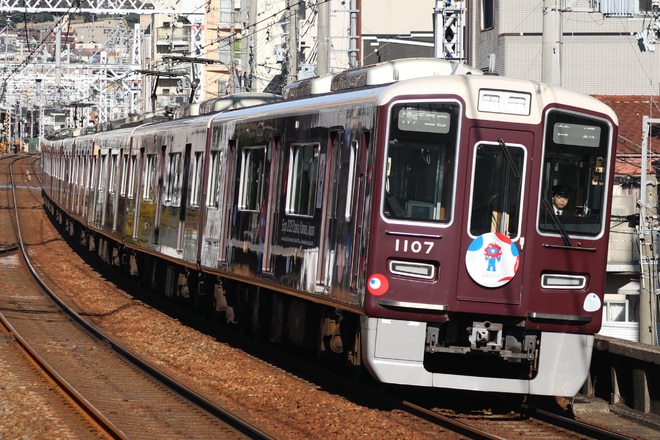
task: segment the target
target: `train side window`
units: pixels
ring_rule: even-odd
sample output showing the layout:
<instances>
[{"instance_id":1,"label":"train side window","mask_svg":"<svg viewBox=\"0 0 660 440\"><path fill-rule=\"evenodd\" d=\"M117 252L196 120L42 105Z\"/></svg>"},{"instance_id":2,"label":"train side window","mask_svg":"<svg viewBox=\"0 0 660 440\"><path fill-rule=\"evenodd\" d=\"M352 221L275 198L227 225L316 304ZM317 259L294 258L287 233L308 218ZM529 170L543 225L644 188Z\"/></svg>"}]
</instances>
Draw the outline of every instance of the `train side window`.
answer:
<instances>
[{"instance_id":1,"label":"train side window","mask_svg":"<svg viewBox=\"0 0 660 440\"><path fill-rule=\"evenodd\" d=\"M127 196L129 199L133 199L135 194L135 186L137 182L135 178L137 170L137 156L133 154L130 158L130 168L128 176L127 192Z\"/></svg>"},{"instance_id":2,"label":"train side window","mask_svg":"<svg viewBox=\"0 0 660 440\"><path fill-rule=\"evenodd\" d=\"M319 163L319 144L316 143L312 144L292 144L290 148L288 181L287 186L287 195L286 210L287 214L307 216L313 216L316 205L316 201Z\"/></svg>"},{"instance_id":3,"label":"train side window","mask_svg":"<svg viewBox=\"0 0 660 440\"><path fill-rule=\"evenodd\" d=\"M221 172L224 168L225 156L225 152L215 150L210 152L210 171L208 176L207 189L208 187L206 205L209 207L218 208L219 204L219 197Z\"/></svg>"},{"instance_id":4,"label":"train side window","mask_svg":"<svg viewBox=\"0 0 660 440\"><path fill-rule=\"evenodd\" d=\"M178 205L180 196L181 182L181 153L170 153L168 159L168 166L165 196L165 201L170 202L175 205Z\"/></svg>"},{"instance_id":5,"label":"train side window","mask_svg":"<svg viewBox=\"0 0 660 440\"><path fill-rule=\"evenodd\" d=\"M79 157L80 156L76 155L73 158L73 165L74 165L72 170L71 183L72 183L77 186L78 180L78 171Z\"/></svg>"},{"instance_id":6,"label":"train side window","mask_svg":"<svg viewBox=\"0 0 660 440\"><path fill-rule=\"evenodd\" d=\"M201 190L203 170L203 152L195 152L194 157L192 175L193 179L191 185L191 198L190 202L192 207L198 207L200 203L199 200Z\"/></svg>"},{"instance_id":7,"label":"train side window","mask_svg":"<svg viewBox=\"0 0 660 440\"><path fill-rule=\"evenodd\" d=\"M77 156L76 167L76 180L75 182L78 187L82 187L82 183L83 163L84 163L82 154L79 153Z\"/></svg>"},{"instance_id":8,"label":"train side window","mask_svg":"<svg viewBox=\"0 0 660 440\"><path fill-rule=\"evenodd\" d=\"M146 165L144 169L144 173L143 180L144 182L142 198L145 200L153 200L155 192L155 182L156 170L157 162L155 154L148 154L146 158Z\"/></svg>"},{"instance_id":9,"label":"train side window","mask_svg":"<svg viewBox=\"0 0 660 440\"><path fill-rule=\"evenodd\" d=\"M242 151L239 187L239 194L238 209L248 211L259 211L262 199L264 187L264 175L266 155L266 146L260 146L258 147L246 147Z\"/></svg>"},{"instance_id":10,"label":"train side window","mask_svg":"<svg viewBox=\"0 0 660 440\"><path fill-rule=\"evenodd\" d=\"M345 220L350 221L352 216L353 204L353 200L355 196L356 178L357 172L357 166L358 144L357 140L351 141L349 156L349 162L347 190L347 197L345 209Z\"/></svg>"},{"instance_id":11,"label":"train side window","mask_svg":"<svg viewBox=\"0 0 660 440\"><path fill-rule=\"evenodd\" d=\"M112 153L110 163L110 172L108 182L109 180L108 187L108 191L110 194L114 194L116 190L116 184L117 180L116 179L118 168L118 156Z\"/></svg>"},{"instance_id":12,"label":"train side window","mask_svg":"<svg viewBox=\"0 0 660 440\"><path fill-rule=\"evenodd\" d=\"M121 173L120 188L120 194L123 198L126 194L126 190L128 167L128 154L123 154L122 157Z\"/></svg>"},{"instance_id":13,"label":"train side window","mask_svg":"<svg viewBox=\"0 0 660 440\"><path fill-rule=\"evenodd\" d=\"M87 188L88 184L88 172L90 159L89 156L84 153L83 153L81 160L80 183L83 188Z\"/></svg>"},{"instance_id":14,"label":"train side window","mask_svg":"<svg viewBox=\"0 0 660 440\"><path fill-rule=\"evenodd\" d=\"M89 189L91 190L95 189L96 183L96 167L97 161L98 161L96 156L93 156L90 160L88 171L87 180Z\"/></svg>"},{"instance_id":15,"label":"train side window","mask_svg":"<svg viewBox=\"0 0 660 440\"><path fill-rule=\"evenodd\" d=\"M105 187L107 175L107 170L108 160L107 155L102 155L101 158L99 176L98 185L98 189L99 193L104 193L106 188Z\"/></svg>"},{"instance_id":16,"label":"train side window","mask_svg":"<svg viewBox=\"0 0 660 440\"><path fill-rule=\"evenodd\" d=\"M65 166L64 171L63 180L67 182L67 183L71 183L70 178L70 162L71 158L68 154L66 157L65 155L65 163L64 161Z\"/></svg>"}]
</instances>

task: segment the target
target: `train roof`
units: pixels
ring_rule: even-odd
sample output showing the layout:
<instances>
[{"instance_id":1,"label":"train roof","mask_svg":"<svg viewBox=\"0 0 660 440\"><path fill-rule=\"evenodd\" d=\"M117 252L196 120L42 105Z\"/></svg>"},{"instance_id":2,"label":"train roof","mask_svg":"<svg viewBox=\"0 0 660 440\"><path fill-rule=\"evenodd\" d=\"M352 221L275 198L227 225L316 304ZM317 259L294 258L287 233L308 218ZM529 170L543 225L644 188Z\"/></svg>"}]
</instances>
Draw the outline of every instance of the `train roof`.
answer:
<instances>
[{"instance_id":1,"label":"train roof","mask_svg":"<svg viewBox=\"0 0 660 440\"><path fill-rule=\"evenodd\" d=\"M532 124L541 122L543 112L548 104L555 103L582 109L587 107L594 112L605 115L618 125L618 118L612 108L592 96L557 86L529 80L487 75L479 76L452 75L443 77L426 77L411 81L400 82L384 88L378 99L382 104L405 95L420 97L431 94L460 95L464 101L474 103L467 106L466 116L473 118L501 120L503 115L508 115L512 120L518 118ZM540 95L540 99L534 98Z\"/></svg>"},{"instance_id":2,"label":"train roof","mask_svg":"<svg viewBox=\"0 0 660 440\"><path fill-rule=\"evenodd\" d=\"M454 75L427 76L402 80L377 86L352 89L339 93L322 93L302 99L287 100L268 106L216 114L213 124L222 123L228 120L245 118L256 119L284 116L293 112L302 113L316 112L320 109L370 102L377 106L384 105L391 101L404 99L422 100L455 95L468 104L465 109L467 117L474 118L498 120L506 119L515 122L534 124L540 122L548 105L553 103L577 109L589 108L594 114L601 114L618 126L618 118L611 108L594 97L557 86L527 80L487 75Z\"/></svg>"},{"instance_id":3,"label":"train roof","mask_svg":"<svg viewBox=\"0 0 660 440\"><path fill-rule=\"evenodd\" d=\"M288 99L295 99L313 95L335 92L352 90L360 88L377 86L415 78L454 75L483 75L482 70L454 61L436 58L408 58L389 61L336 73L303 80L288 85L283 88L283 98Z\"/></svg>"}]
</instances>

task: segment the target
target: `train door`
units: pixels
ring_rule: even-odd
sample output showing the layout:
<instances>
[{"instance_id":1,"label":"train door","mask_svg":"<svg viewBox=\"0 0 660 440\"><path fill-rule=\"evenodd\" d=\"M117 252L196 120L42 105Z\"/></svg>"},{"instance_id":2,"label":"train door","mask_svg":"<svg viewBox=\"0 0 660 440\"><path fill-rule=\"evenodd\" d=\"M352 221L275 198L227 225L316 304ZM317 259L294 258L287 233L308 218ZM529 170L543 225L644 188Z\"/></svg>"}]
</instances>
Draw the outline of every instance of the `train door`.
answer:
<instances>
[{"instance_id":1,"label":"train door","mask_svg":"<svg viewBox=\"0 0 660 440\"><path fill-rule=\"evenodd\" d=\"M76 188L75 212L78 216L82 214L82 199L84 191L84 165L85 157L84 155L85 149L80 148L77 152L76 165L77 172L76 173L76 180L75 184Z\"/></svg>"},{"instance_id":2,"label":"train door","mask_svg":"<svg viewBox=\"0 0 660 440\"><path fill-rule=\"evenodd\" d=\"M93 197L91 189L93 168L95 163L94 152L94 141L92 141L85 152L83 180L83 194L82 207L83 215L88 222L90 221L90 206Z\"/></svg>"},{"instance_id":3,"label":"train door","mask_svg":"<svg viewBox=\"0 0 660 440\"><path fill-rule=\"evenodd\" d=\"M208 160L208 165L204 165L206 169L205 197L203 201L205 205L201 229L204 241L201 247L201 261L203 266L215 268L220 263L226 262L227 256L226 247L228 222L231 212L231 200L228 196L228 184L233 181L232 173L235 167L227 165L231 163L236 142L232 139L226 145L222 145L220 139L221 130L217 127L213 127Z\"/></svg>"},{"instance_id":4,"label":"train door","mask_svg":"<svg viewBox=\"0 0 660 440\"><path fill-rule=\"evenodd\" d=\"M523 222L524 202L530 198L525 193L527 174L527 164L532 162L531 151L534 135L524 132L473 128L470 132L471 160L468 173L469 191L465 214L467 230L462 239L462 255L456 256L464 262L467 276L460 276L455 298L460 301L473 301L476 308L491 303L518 305L522 303L522 276L515 274L522 271L522 261L520 257L527 232L523 229L527 223Z\"/></svg>"},{"instance_id":5,"label":"train door","mask_svg":"<svg viewBox=\"0 0 660 440\"><path fill-rule=\"evenodd\" d=\"M157 166L155 183L155 192L153 200L155 204L155 212L153 222L153 244L159 244L160 240L160 236L161 212L163 203L163 199L162 195L164 190L164 185L165 165L167 146L163 144L159 151L159 154L157 158Z\"/></svg>"},{"instance_id":6,"label":"train door","mask_svg":"<svg viewBox=\"0 0 660 440\"><path fill-rule=\"evenodd\" d=\"M277 218L279 214L277 208L279 201L278 194L279 196L280 169L279 162L280 158L281 136L274 136L267 149L267 158L270 162L270 170L267 175L268 183L267 181L268 189L266 199L262 202L265 207L265 217L261 217L259 221L259 231L258 235L263 242L261 261L261 272L272 272L271 253L271 246L273 238L272 226L278 224Z\"/></svg>"},{"instance_id":7,"label":"train door","mask_svg":"<svg viewBox=\"0 0 660 440\"><path fill-rule=\"evenodd\" d=\"M192 145L188 143L185 147L182 169L180 171L180 188L179 192L180 196L178 215L178 221L177 242L176 246L177 252L182 252L184 247L184 238L186 222L186 217L189 200L189 194L191 158L191 153Z\"/></svg>"},{"instance_id":8,"label":"train door","mask_svg":"<svg viewBox=\"0 0 660 440\"><path fill-rule=\"evenodd\" d=\"M351 287L355 288L355 273L358 269L356 264L352 264L360 253L361 229L358 225L362 216L357 194L364 189L364 185L360 178L359 168L360 162L360 156L365 149L365 145L357 139L350 139L357 134L340 130L330 132L330 140L328 150L328 165L326 199L327 205L321 237L326 237L322 242L326 249L320 254L323 255L320 276L322 284L331 285L331 296L344 300L348 300L351 294Z\"/></svg>"},{"instance_id":9,"label":"train door","mask_svg":"<svg viewBox=\"0 0 660 440\"><path fill-rule=\"evenodd\" d=\"M373 163L369 147L370 132L364 131L360 139L362 148L352 143L355 147L355 171L353 175L353 188L355 188L350 200L351 212L351 218L353 218L352 230L354 238L354 243L351 273L351 294L356 295L364 292L365 284L367 242L369 235L367 227L371 220L371 213L364 208L369 205L370 191L370 183L372 179Z\"/></svg>"},{"instance_id":10,"label":"train door","mask_svg":"<svg viewBox=\"0 0 660 440\"><path fill-rule=\"evenodd\" d=\"M279 173L278 169L280 144L281 139L278 135L264 143L260 142L254 145L239 146L236 151L230 147L232 156L236 153L236 161L241 165L237 168L235 180L238 185L236 189L237 197L237 205L232 217L232 238L237 236L242 239L243 245L241 249L235 249L227 259L237 261L242 258L257 272L272 272L271 251L274 217L279 214L275 205L278 201L278 191Z\"/></svg>"},{"instance_id":11,"label":"train door","mask_svg":"<svg viewBox=\"0 0 660 440\"><path fill-rule=\"evenodd\" d=\"M97 191L97 187L99 183L99 170L100 156L98 148L95 145L94 151L91 157L88 182L89 182L87 213L88 222L95 226L97 225L95 219L95 211L96 201L98 196Z\"/></svg>"},{"instance_id":12,"label":"train door","mask_svg":"<svg viewBox=\"0 0 660 440\"><path fill-rule=\"evenodd\" d=\"M68 207L72 213L77 214L77 197L78 191L79 153L78 154L79 148L75 142L72 154L71 164L72 162L71 179L71 186L70 184L71 191L70 206Z\"/></svg>"},{"instance_id":13,"label":"train door","mask_svg":"<svg viewBox=\"0 0 660 440\"><path fill-rule=\"evenodd\" d=\"M76 169L77 161L77 151L78 147L75 141L72 146L70 160L70 167L69 186L69 197L66 209L74 213L75 205L76 183L77 167Z\"/></svg>"},{"instance_id":14,"label":"train door","mask_svg":"<svg viewBox=\"0 0 660 440\"><path fill-rule=\"evenodd\" d=\"M318 246L319 246L319 256L316 271L316 285L327 291L332 284L332 277L334 270L334 263L336 252L337 215L336 210L338 192L342 190L337 180L339 173L334 165L339 161L336 155L341 154L343 130L330 130L325 149L321 146L318 162L318 170L316 196L316 208L321 208L322 216L320 226Z\"/></svg>"},{"instance_id":15,"label":"train door","mask_svg":"<svg viewBox=\"0 0 660 440\"><path fill-rule=\"evenodd\" d=\"M343 130L330 130L326 158L325 187L323 191L323 217L321 223L319 249L319 264L317 270L317 285L332 287L337 252L338 224L339 220L337 210L337 205L343 188L340 179L342 163ZM336 288L333 296L342 290ZM318 183L322 185L323 181Z\"/></svg>"},{"instance_id":16,"label":"train door","mask_svg":"<svg viewBox=\"0 0 660 440\"><path fill-rule=\"evenodd\" d=\"M131 241L135 241L139 240L140 211L142 195L143 193L141 190L143 183L143 179L146 174L144 170L147 163L144 147L140 149L131 155L131 166L129 174L127 201L128 210L127 215L127 220L125 234L130 235Z\"/></svg>"},{"instance_id":17,"label":"train door","mask_svg":"<svg viewBox=\"0 0 660 440\"><path fill-rule=\"evenodd\" d=\"M68 208L68 202L70 195L71 190L70 171L70 165L72 149L72 144L67 148L65 148L63 156L63 162L62 183L63 181L62 190L62 195L61 199L62 205Z\"/></svg>"},{"instance_id":18,"label":"train door","mask_svg":"<svg viewBox=\"0 0 660 440\"><path fill-rule=\"evenodd\" d=\"M107 182L107 186L102 209L102 229L108 230L108 229L112 230L112 223L114 219L114 212L116 203L117 188L119 165L119 156L116 151L110 150L108 152L108 162L107 166L108 168L106 180Z\"/></svg>"},{"instance_id":19,"label":"train door","mask_svg":"<svg viewBox=\"0 0 660 440\"><path fill-rule=\"evenodd\" d=\"M129 153L122 148L120 152L121 162L120 169L121 167L118 192L117 203L117 207L114 212L114 216L112 226L112 231L117 233L118 229L118 225L125 224L127 190L129 158ZM121 235L123 231L119 231Z\"/></svg>"},{"instance_id":20,"label":"train door","mask_svg":"<svg viewBox=\"0 0 660 440\"><path fill-rule=\"evenodd\" d=\"M106 203L106 197L108 181L108 172L110 159L109 158L109 150L105 149L101 151L100 157L99 172L97 191L94 207L94 216L93 214L94 224L101 229L103 227L104 207Z\"/></svg>"}]
</instances>

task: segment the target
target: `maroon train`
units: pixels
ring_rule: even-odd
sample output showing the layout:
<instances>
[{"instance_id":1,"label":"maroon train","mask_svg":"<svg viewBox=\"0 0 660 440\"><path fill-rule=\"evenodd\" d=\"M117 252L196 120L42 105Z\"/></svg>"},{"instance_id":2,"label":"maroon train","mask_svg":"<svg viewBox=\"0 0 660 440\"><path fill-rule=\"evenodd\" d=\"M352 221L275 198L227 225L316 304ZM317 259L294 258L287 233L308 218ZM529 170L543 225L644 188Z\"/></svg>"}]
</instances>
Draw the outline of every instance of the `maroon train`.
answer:
<instances>
[{"instance_id":1,"label":"maroon train","mask_svg":"<svg viewBox=\"0 0 660 440\"><path fill-rule=\"evenodd\" d=\"M319 355L338 357L355 366L364 365L380 382L511 393L571 396L579 390L587 377L594 337L601 324L615 140L619 126L613 110L592 97L534 82L483 75L475 69L443 60L417 59L397 61L303 81L286 87L283 99L261 98L262 104L241 108L240 99L233 100L229 110L42 142L42 167L50 177L45 186L46 204L68 233L104 259L155 292L213 310L226 320L270 340L318 350ZM557 216L549 207L550 189L559 183L568 187L570 215Z\"/></svg>"}]
</instances>

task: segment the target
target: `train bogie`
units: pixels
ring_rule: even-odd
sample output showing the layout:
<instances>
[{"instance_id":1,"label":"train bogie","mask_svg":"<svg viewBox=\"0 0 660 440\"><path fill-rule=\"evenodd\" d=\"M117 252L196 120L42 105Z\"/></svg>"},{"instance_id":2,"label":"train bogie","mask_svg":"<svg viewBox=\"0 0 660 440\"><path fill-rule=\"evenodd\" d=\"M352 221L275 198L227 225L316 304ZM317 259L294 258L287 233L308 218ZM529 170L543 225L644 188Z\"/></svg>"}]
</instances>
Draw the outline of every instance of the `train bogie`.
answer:
<instances>
[{"instance_id":1,"label":"train bogie","mask_svg":"<svg viewBox=\"0 0 660 440\"><path fill-rule=\"evenodd\" d=\"M587 375L594 333L600 329L608 233L607 228L617 122L614 112L595 99L533 82L483 76L441 60L416 65L414 60L309 80L287 88L285 100L255 107L148 125L70 141L49 143L43 157L52 181L46 193L54 205L77 221L103 258L155 292L205 308L221 321L268 340L308 348L356 366L364 364L380 381L412 385L533 394L575 394ZM69 187L69 174L90 177L79 187ZM552 201L564 197L562 212L550 209ZM432 69L435 75L414 79L416 66L420 76Z\"/></svg>"}]
</instances>

